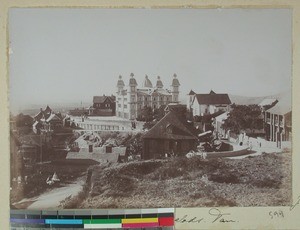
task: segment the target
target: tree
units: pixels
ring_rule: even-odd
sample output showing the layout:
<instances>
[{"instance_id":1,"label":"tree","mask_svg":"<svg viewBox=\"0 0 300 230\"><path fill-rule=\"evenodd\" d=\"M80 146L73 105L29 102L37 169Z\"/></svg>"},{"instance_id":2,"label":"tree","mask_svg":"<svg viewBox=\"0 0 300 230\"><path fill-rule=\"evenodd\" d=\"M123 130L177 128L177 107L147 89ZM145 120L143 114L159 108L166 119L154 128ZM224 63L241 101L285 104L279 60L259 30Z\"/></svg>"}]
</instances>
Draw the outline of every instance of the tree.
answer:
<instances>
[{"instance_id":1,"label":"tree","mask_svg":"<svg viewBox=\"0 0 300 230\"><path fill-rule=\"evenodd\" d=\"M232 110L229 114L227 119L225 120L223 125L222 126L225 130L229 130L237 134L241 132L240 131L244 130L249 129L253 132L256 129L262 129L263 127L263 122L261 108L257 105L237 105L233 104L232 106Z\"/></svg>"},{"instance_id":2,"label":"tree","mask_svg":"<svg viewBox=\"0 0 300 230\"><path fill-rule=\"evenodd\" d=\"M21 112L20 114L16 116L15 121L16 119L16 126L19 127L26 127L24 126L31 127L33 124L33 118L31 116L22 114Z\"/></svg>"},{"instance_id":3,"label":"tree","mask_svg":"<svg viewBox=\"0 0 300 230\"><path fill-rule=\"evenodd\" d=\"M165 114L165 110L164 112L165 106L160 106L159 108L155 109L154 108L153 115L154 119L157 121L161 120L164 116Z\"/></svg>"},{"instance_id":4,"label":"tree","mask_svg":"<svg viewBox=\"0 0 300 230\"><path fill-rule=\"evenodd\" d=\"M130 154L131 155L140 155L142 153L143 149L142 134L140 133L136 133L138 134L129 134L121 144L127 147Z\"/></svg>"},{"instance_id":5,"label":"tree","mask_svg":"<svg viewBox=\"0 0 300 230\"><path fill-rule=\"evenodd\" d=\"M145 106L145 107L141 109L141 111L140 116L138 120L148 122L152 121L154 118L154 116L153 111L151 107Z\"/></svg>"}]
</instances>

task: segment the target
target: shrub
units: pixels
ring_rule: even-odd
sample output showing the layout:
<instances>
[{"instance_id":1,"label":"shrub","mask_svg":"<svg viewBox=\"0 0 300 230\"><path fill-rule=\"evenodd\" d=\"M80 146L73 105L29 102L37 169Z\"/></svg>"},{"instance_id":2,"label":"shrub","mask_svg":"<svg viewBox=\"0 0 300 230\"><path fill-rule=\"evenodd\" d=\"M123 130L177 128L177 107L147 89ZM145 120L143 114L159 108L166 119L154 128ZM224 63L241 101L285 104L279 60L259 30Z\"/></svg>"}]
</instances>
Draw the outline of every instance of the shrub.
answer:
<instances>
[{"instance_id":1,"label":"shrub","mask_svg":"<svg viewBox=\"0 0 300 230\"><path fill-rule=\"evenodd\" d=\"M240 183L240 181L239 177L235 174L231 173L222 172L220 173L216 173L212 174L209 176L209 180L220 183L227 183L236 184Z\"/></svg>"}]
</instances>

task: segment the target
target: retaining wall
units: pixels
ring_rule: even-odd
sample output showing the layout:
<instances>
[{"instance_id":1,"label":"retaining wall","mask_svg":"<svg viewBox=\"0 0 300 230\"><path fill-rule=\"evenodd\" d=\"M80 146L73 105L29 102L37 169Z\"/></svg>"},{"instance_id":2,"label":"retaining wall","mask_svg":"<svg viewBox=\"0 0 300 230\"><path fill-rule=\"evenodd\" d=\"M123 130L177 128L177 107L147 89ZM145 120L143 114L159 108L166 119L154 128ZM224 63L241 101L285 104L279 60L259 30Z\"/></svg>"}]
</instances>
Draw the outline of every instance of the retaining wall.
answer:
<instances>
[{"instance_id":1,"label":"retaining wall","mask_svg":"<svg viewBox=\"0 0 300 230\"><path fill-rule=\"evenodd\" d=\"M207 158L211 158L226 157L233 157L245 155L249 154L251 152L246 148L242 149L232 151L216 152L208 152L207 154Z\"/></svg>"}]
</instances>

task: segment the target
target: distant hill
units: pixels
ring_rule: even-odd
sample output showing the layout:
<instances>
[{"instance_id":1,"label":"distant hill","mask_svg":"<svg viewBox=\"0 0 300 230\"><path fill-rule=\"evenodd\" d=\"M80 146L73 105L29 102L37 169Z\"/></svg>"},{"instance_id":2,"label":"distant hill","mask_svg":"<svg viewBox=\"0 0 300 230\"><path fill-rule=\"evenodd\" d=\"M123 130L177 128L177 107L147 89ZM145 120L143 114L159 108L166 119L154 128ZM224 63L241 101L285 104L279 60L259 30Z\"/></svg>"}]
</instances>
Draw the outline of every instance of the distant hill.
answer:
<instances>
[{"instance_id":1,"label":"distant hill","mask_svg":"<svg viewBox=\"0 0 300 230\"><path fill-rule=\"evenodd\" d=\"M51 109L55 112L67 113L70 109L80 108L84 107L88 107L92 104L91 103L83 102L82 104L76 103L63 103L57 104L59 103L46 104L40 105L42 104L28 105L27 107L23 106L23 108L16 109L10 111L15 115L21 113L32 116L36 115L40 110L40 108L45 109L47 105L49 105Z\"/></svg>"},{"instance_id":2,"label":"distant hill","mask_svg":"<svg viewBox=\"0 0 300 230\"><path fill-rule=\"evenodd\" d=\"M267 97L249 97L245 96L233 95L229 94L229 97L233 105L234 104L243 105L258 104Z\"/></svg>"},{"instance_id":3,"label":"distant hill","mask_svg":"<svg viewBox=\"0 0 300 230\"><path fill-rule=\"evenodd\" d=\"M257 97L251 97L235 95L229 94L229 99L230 97L231 102L237 104L242 105L259 104L261 102L265 99L275 99L280 100L280 98L281 98L289 93L292 94L289 92L284 92L273 95Z\"/></svg>"}]
</instances>

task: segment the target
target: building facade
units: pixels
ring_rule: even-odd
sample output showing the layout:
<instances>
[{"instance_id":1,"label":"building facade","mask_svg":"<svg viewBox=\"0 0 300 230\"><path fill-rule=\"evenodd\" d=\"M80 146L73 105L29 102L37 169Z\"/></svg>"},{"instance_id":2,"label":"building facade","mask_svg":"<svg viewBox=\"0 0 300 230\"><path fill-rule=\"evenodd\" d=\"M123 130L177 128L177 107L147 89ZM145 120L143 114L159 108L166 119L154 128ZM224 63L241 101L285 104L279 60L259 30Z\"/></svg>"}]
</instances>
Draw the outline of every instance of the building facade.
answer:
<instances>
[{"instance_id":1,"label":"building facade","mask_svg":"<svg viewBox=\"0 0 300 230\"><path fill-rule=\"evenodd\" d=\"M148 107L155 109L159 108L162 105L167 105L170 103L179 103L179 88L180 84L175 73L173 76L172 83L170 89L165 89L163 83L158 75L157 80L155 87L150 80L146 74L142 87L138 87L138 83L134 77L134 74L131 73L128 86L126 86L120 75L117 84L116 111L116 116L127 119L135 120L141 116L141 112L143 108Z\"/></svg>"},{"instance_id":2,"label":"building facade","mask_svg":"<svg viewBox=\"0 0 300 230\"><path fill-rule=\"evenodd\" d=\"M59 113L54 113L50 107L48 105L44 111L41 107L39 114L38 112L38 114L34 116L34 123L32 127L35 134L39 134L50 133L58 129L61 129L63 125L63 119L61 114Z\"/></svg>"},{"instance_id":3,"label":"building facade","mask_svg":"<svg viewBox=\"0 0 300 230\"><path fill-rule=\"evenodd\" d=\"M219 111L229 112L230 110L231 101L228 95L229 94L218 94L211 90L209 94L196 94L192 89L188 95L187 101L187 105L188 111L190 111L193 115L194 116L201 116L215 113Z\"/></svg>"},{"instance_id":4,"label":"building facade","mask_svg":"<svg viewBox=\"0 0 300 230\"><path fill-rule=\"evenodd\" d=\"M288 95L280 99L279 98L279 102L276 105L269 109L264 112L265 128L265 129L267 140L277 143L277 147L281 148L282 142L286 142L289 141L290 143L292 136L292 114L291 101L291 97L292 96Z\"/></svg>"}]
</instances>

